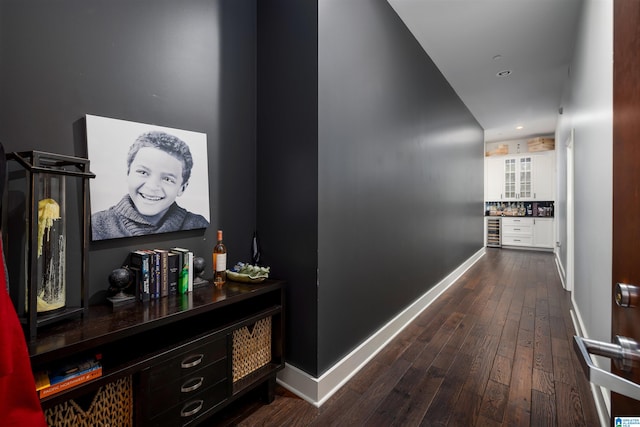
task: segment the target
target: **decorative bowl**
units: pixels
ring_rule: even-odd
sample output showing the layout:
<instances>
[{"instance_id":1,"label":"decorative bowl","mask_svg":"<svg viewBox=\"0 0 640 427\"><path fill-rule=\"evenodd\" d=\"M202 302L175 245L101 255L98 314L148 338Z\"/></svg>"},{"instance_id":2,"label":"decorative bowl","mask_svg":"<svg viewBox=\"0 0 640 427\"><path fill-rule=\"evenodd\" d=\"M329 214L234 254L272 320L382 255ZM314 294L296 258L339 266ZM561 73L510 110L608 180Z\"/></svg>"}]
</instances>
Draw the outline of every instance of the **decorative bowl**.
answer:
<instances>
[{"instance_id":1,"label":"decorative bowl","mask_svg":"<svg viewBox=\"0 0 640 427\"><path fill-rule=\"evenodd\" d=\"M266 279L266 277L253 277L248 274L239 273L227 269L226 273L229 280L246 283L257 284L264 282Z\"/></svg>"}]
</instances>

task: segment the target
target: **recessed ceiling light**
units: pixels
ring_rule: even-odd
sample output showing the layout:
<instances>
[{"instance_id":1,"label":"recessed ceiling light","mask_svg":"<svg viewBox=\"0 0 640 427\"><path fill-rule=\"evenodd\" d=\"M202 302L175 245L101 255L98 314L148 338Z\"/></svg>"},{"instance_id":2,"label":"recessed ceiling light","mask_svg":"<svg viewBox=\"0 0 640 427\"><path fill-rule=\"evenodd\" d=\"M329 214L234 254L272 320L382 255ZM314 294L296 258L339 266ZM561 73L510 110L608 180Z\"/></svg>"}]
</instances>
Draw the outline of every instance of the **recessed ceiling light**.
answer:
<instances>
[{"instance_id":1,"label":"recessed ceiling light","mask_svg":"<svg viewBox=\"0 0 640 427\"><path fill-rule=\"evenodd\" d=\"M510 70L502 70L504 71L499 71L497 74L497 76L502 77L508 76L512 74L512 71Z\"/></svg>"},{"instance_id":2,"label":"recessed ceiling light","mask_svg":"<svg viewBox=\"0 0 640 427\"><path fill-rule=\"evenodd\" d=\"M502 58L502 55L498 54L492 57L493 60L498 60Z\"/></svg>"},{"instance_id":3,"label":"recessed ceiling light","mask_svg":"<svg viewBox=\"0 0 640 427\"><path fill-rule=\"evenodd\" d=\"M518 126L516 126L516 130L521 130L525 127L521 125L520 125Z\"/></svg>"}]
</instances>

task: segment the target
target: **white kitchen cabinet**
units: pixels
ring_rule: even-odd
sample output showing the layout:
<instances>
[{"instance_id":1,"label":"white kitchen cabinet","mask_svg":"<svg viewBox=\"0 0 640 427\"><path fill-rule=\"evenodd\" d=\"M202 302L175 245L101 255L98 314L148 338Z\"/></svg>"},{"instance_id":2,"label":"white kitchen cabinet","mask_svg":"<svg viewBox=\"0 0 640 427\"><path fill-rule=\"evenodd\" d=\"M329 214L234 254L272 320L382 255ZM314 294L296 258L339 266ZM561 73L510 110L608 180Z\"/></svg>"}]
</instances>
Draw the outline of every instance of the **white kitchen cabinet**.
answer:
<instances>
[{"instance_id":1,"label":"white kitchen cabinet","mask_svg":"<svg viewBox=\"0 0 640 427\"><path fill-rule=\"evenodd\" d=\"M550 201L555 200L555 190L556 186L555 181L556 176L555 171L556 166L555 161L555 151L549 151L544 154L540 154L533 157L532 170L532 175L533 183L532 187L533 193L533 200L541 200Z\"/></svg>"},{"instance_id":2,"label":"white kitchen cabinet","mask_svg":"<svg viewBox=\"0 0 640 427\"><path fill-rule=\"evenodd\" d=\"M501 223L502 227L501 234L503 246L524 246L529 247L533 245L533 218L527 217L503 217Z\"/></svg>"},{"instance_id":3,"label":"white kitchen cabinet","mask_svg":"<svg viewBox=\"0 0 640 427\"><path fill-rule=\"evenodd\" d=\"M533 246L540 248L545 248L554 249L554 218L533 218Z\"/></svg>"},{"instance_id":4,"label":"white kitchen cabinet","mask_svg":"<svg viewBox=\"0 0 640 427\"><path fill-rule=\"evenodd\" d=\"M485 164L485 201L534 201L538 200L551 201L555 200L555 150L545 152L503 156L487 157Z\"/></svg>"},{"instance_id":5,"label":"white kitchen cabinet","mask_svg":"<svg viewBox=\"0 0 640 427\"><path fill-rule=\"evenodd\" d=\"M490 201L498 201L503 200L504 172L504 157L487 157L485 163L486 189L485 200Z\"/></svg>"},{"instance_id":6,"label":"white kitchen cabinet","mask_svg":"<svg viewBox=\"0 0 640 427\"><path fill-rule=\"evenodd\" d=\"M553 249L554 245L554 218L526 217L502 217L501 237L503 246L516 246L545 249Z\"/></svg>"}]
</instances>

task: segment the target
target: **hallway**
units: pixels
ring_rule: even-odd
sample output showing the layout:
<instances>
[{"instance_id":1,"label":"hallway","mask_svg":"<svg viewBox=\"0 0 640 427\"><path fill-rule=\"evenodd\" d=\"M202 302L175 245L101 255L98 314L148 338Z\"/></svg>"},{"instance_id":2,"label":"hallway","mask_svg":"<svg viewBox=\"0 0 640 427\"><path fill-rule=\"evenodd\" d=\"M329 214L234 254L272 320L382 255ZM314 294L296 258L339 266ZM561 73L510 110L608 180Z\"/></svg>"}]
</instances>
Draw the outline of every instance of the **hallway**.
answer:
<instances>
[{"instance_id":1,"label":"hallway","mask_svg":"<svg viewBox=\"0 0 640 427\"><path fill-rule=\"evenodd\" d=\"M364 368L319 409L278 386L276 401L265 406L251 394L217 415L215 425L266 426L419 426L598 426L599 422L591 392L572 347L573 327L569 311L570 295L562 289L553 255L545 252L487 249L487 253L434 303L425 310Z\"/></svg>"}]
</instances>

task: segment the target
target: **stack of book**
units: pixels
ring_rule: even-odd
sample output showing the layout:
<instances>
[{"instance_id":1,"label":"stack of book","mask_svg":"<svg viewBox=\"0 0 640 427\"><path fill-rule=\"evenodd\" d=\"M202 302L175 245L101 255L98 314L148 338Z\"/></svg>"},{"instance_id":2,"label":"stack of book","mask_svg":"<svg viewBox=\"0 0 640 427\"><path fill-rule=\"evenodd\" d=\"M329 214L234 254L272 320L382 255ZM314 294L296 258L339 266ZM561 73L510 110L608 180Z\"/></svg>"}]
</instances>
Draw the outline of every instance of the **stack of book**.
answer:
<instances>
[{"instance_id":1,"label":"stack of book","mask_svg":"<svg viewBox=\"0 0 640 427\"><path fill-rule=\"evenodd\" d=\"M172 249L135 250L130 253L129 268L135 273L136 289L136 296L139 301L147 301L151 299L157 299L171 295L182 294L192 291L194 275L193 270L193 252L183 248L170 248Z\"/></svg>"},{"instance_id":2,"label":"stack of book","mask_svg":"<svg viewBox=\"0 0 640 427\"><path fill-rule=\"evenodd\" d=\"M47 371L39 371L34 374L36 385L36 390L40 399L54 395L68 389L102 376L101 354L92 358L82 359L74 361Z\"/></svg>"}]
</instances>

